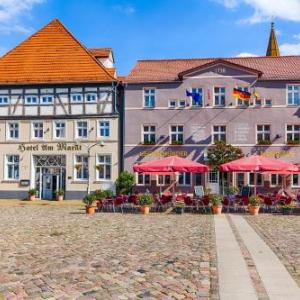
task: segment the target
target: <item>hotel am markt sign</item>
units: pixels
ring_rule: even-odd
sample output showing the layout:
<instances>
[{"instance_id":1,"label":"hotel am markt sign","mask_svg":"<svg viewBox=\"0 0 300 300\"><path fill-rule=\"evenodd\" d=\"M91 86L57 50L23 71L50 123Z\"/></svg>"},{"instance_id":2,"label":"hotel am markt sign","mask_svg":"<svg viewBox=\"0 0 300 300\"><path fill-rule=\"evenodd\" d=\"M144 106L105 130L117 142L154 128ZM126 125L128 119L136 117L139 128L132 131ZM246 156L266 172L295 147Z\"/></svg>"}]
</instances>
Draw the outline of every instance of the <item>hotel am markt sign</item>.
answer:
<instances>
[{"instance_id":1,"label":"hotel am markt sign","mask_svg":"<svg viewBox=\"0 0 300 300\"><path fill-rule=\"evenodd\" d=\"M71 151L80 151L82 150L82 146L78 144L74 143L69 144L67 143L59 143L52 145L54 144L33 144L35 145L29 144L25 144L21 143L23 144L19 144L18 149L21 152L25 152L29 151L34 152L41 151L50 152L54 151L58 152Z\"/></svg>"}]
</instances>

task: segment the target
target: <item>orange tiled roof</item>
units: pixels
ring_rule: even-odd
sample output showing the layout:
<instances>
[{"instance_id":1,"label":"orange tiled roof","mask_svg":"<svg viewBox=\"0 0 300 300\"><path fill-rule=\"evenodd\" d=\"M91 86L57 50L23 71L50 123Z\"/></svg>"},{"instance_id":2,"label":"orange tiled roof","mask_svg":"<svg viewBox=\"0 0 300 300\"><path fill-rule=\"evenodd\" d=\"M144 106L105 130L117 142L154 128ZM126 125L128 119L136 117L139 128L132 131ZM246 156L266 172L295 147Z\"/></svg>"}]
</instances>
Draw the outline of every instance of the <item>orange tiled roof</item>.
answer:
<instances>
[{"instance_id":1,"label":"orange tiled roof","mask_svg":"<svg viewBox=\"0 0 300 300\"><path fill-rule=\"evenodd\" d=\"M89 48L88 50L95 58L99 57L104 58L109 57L110 53L111 55L112 49L113 48Z\"/></svg>"},{"instance_id":2,"label":"orange tiled roof","mask_svg":"<svg viewBox=\"0 0 300 300\"><path fill-rule=\"evenodd\" d=\"M195 59L181 59L159 60L142 60L138 61L127 77L125 81L130 83L138 82L159 82L179 80L179 74L185 71L203 66L207 64L219 61L221 58L197 58ZM300 80L300 56L291 56L269 57L262 56L264 57L237 57L223 58L221 59L247 68L256 70L262 73L260 80Z\"/></svg>"},{"instance_id":3,"label":"orange tiled roof","mask_svg":"<svg viewBox=\"0 0 300 300\"><path fill-rule=\"evenodd\" d=\"M9 52L0 59L0 84L25 84L44 83L107 82L116 80L112 74L113 72L108 70L91 55L88 51L64 26L59 20L55 19Z\"/></svg>"}]
</instances>

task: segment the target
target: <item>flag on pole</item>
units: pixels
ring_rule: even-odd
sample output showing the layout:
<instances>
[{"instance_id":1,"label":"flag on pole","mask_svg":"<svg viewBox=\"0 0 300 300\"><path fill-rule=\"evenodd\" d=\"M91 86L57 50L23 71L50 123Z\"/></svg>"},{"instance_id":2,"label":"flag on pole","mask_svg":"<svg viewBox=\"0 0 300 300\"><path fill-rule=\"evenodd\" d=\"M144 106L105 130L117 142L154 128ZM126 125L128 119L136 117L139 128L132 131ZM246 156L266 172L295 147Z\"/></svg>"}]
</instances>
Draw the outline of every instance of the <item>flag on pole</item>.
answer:
<instances>
[{"instance_id":1,"label":"flag on pole","mask_svg":"<svg viewBox=\"0 0 300 300\"><path fill-rule=\"evenodd\" d=\"M233 91L233 93L232 93L234 97L242 100L249 100L251 96L251 92L250 94L249 92L240 90L241 89L234 88Z\"/></svg>"},{"instance_id":2,"label":"flag on pole","mask_svg":"<svg viewBox=\"0 0 300 300\"><path fill-rule=\"evenodd\" d=\"M200 93L194 92L189 92L187 89L186 91L186 96L191 97L192 97L193 100L195 104L199 104L200 106L201 102L201 98Z\"/></svg>"}]
</instances>

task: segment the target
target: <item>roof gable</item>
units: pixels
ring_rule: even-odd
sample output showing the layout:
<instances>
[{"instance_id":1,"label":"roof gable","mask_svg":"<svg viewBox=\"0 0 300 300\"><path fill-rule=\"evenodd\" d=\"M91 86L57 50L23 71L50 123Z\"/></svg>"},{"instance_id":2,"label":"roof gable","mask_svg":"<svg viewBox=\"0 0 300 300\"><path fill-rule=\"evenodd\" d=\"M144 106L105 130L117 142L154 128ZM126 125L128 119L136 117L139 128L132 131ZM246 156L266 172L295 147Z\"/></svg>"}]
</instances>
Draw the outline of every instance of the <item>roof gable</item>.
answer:
<instances>
[{"instance_id":1,"label":"roof gable","mask_svg":"<svg viewBox=\"0 0 300 300\"><path fill-rule=\"evenodd\" d=\"M110 82L116 80L105 67L92 56L88 51L64 26L59 20L55 19L27 39L9 52L0 59L0 84L24 84L47 83L68 83L91 82Z\"/></svg>"}]
</instances>

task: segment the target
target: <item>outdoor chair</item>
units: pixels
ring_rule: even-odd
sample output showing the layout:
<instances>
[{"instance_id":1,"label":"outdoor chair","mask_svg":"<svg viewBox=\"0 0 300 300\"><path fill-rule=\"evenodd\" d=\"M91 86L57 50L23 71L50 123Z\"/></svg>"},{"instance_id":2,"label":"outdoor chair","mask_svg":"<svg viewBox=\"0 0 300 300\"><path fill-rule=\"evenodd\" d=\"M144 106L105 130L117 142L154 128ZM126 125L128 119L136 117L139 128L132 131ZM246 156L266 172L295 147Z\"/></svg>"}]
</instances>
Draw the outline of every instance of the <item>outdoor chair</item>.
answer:
<instances>
[{"instance_id":1,"label":"outdoor chair","mask_svg":"<svg viewBox=\"0 0 300 300\"><path fill-rule=\"evenodd\" d=\"M261 197L263 200L263 208L264 212L269 212L271 213L275 211L276 209L275 204L274 206L274 201L271 196L263 196L265 195L261 196Z\"/></svg>"},{"instance_id":2,"label":"outdoor chair","mask_svg":"<svg viewBox=\"0 0 300 300\"><path fill-rule=\"evenodd\" d=\"M226 209L226 212L229 212L230 210L230 202L229 198L225 196L222 202L222 204L225 211Z\"/></svg>"},{"instance_id":3,"label":"outdoor chair","mask_svg":"<svg viewBox=\"0 0 300 300\"><path fill-rule=\"evenodd\" d=\"M208 213L211 212L210 202L209 195L204 195L198 202L198 204L201 208L204 213Z\"/></svg>"},{"instance_id":4,"label":"outdoor chair","mask_svg":"<svg viewBox=\"0 0 300 300\"><path fill-rule=\"evenodd\" d=\"M160 194L155 194L153 195L154 201L153 209L158 212L158 211L162 211L164 210L164 206L159 195Z\"/></svg>"},{"instance_id":5,"label":"outdoor chair","mask_svg":"<svg viewBox=\"0 0 300 300\"><path fill-rule=\"evenodd\" d=\"M190 196L185 195L184 199L183 200L185 204L185 210L187 211L194 212L196 208L195 203L196 202L192 199L191 198Z\"/></svg>"},{"instance_id":6,"label":"outdoor chair","mask_svg":"<svg viewBox=\"0 0 300 300\"><path fill-rule=\"evenodd\" d=\"M238 211L246 213L248 209L249 201L249 197L245 196L242 196L242 197L238 203L238 208L237 206Z\"/></svg>"},{"instance_id":7,"label":"outdoor chair","mask_svg":"<svg viewBox=\"0 0 300 300\"><path fill-rule=\"evenodd\" d=\"M133 213L134 212L137 210L138 200L138 194L133 194L128 197L126 202L124 202L122 206L122 210L123 212L127 212L129 211Z\"/></svg>"},{"instance_id":8,"label":"outdoor chair","mask_svg":"<svg viewBox=\"0 0 300 300\"><path fill-rule=\"evenodd\" d=\"M122 196L117 196L113 201L113 210L114 212L119 209L123 214L123 203L127 202L126 201L126 200L127 199Z\"/></svg>"}]
</instances>

